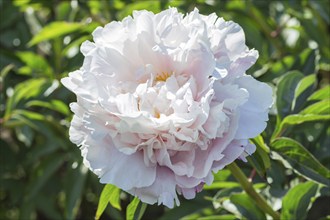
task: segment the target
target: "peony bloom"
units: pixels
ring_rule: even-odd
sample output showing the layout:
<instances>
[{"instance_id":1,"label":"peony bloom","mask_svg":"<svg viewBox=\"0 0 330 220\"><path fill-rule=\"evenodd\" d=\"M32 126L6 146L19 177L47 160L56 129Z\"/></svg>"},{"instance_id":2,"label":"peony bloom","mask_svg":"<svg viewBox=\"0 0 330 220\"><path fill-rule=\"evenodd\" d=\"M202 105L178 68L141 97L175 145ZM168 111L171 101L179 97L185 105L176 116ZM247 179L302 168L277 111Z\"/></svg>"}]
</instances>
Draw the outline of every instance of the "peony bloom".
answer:
<instances>
[{"instance_id":1,"label":"peony bloom","mask_svg":"<svg viewBox=\"0 0 330 220\"><path fill-rule=\"evenodd\" d=\"M81 51L85 57L82 68L71 73L61 81L66 87L76 94L77 102L71 104L71 109L74 113L70 129L70 140L80 147L85 165L99 177L101 183L111 183L149 204L163 204L171 208L179 204L178 193L191 200L201 190L204 184L211 184L213 180L212 172L217 172L238 158L243 159L255 151L255 146L249 143L248 139L256 136L265 129L269 108L272 102L272 92L270 87L245 74L246 70L255 63L259 53L255 50L249 50L245 44L245 37L242 28L234 22L226 21L214 14L207 16L201 15L197 9L184 16L174 7L157 14L146 11L133 11L133 17L126 17L122 22L112 22L103 27L98 27L93 33L94 42L87 41L82 44Z\"/></svg>"}]
</instances>

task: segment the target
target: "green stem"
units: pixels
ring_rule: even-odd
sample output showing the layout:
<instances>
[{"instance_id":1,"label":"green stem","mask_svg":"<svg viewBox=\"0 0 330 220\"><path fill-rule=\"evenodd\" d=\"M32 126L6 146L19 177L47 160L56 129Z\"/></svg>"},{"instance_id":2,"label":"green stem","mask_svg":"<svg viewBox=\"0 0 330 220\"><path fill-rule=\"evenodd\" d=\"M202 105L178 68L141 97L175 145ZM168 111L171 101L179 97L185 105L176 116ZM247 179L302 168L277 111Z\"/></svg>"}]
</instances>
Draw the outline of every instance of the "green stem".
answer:
<instances>
[{"instance_id":1,"label":"green stem","mask_svg":"<svg viewBox=\"0 0 330 220\"><path fill-rule=\"evenodd\" d=\"M259 208L266 212L267 213L275 219L280 219L280 214L272 209L268 204L264 198L258 193L257 193L253 187L252 183L248 181L247 177L245 175L241 170L236 164L234 161L233 163L226 165L233 175L241 185L242 187L251 198L254 199Z\"/></svg>"}]
</instances>

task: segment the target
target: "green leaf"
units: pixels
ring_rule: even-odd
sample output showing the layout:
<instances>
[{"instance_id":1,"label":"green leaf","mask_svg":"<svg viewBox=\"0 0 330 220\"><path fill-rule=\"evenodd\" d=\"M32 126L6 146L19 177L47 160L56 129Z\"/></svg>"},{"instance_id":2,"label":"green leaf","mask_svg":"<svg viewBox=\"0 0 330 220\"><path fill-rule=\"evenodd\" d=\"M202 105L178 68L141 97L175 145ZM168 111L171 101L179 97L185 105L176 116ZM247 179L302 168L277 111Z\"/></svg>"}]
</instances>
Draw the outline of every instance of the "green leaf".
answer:
<instances>
[{"instance_id":1,"label":"green leaf","mask_svg":"<svg viewBox=\"0 0 330 220\"><path fill-rule=\"evenodd\" d=\"M254 76L258 78L260 81L267 82L274 80L276 78L280 77L286 73L287 71L291 70L291 66L292 67L295 60L295 57L291 55L288 55L275 62L271 61L270 62L265 64L262 68L254 73Z\"/></svg>"},{"instance_id":2,"label":"green leaf","mask_svg":"<svg viewBox=\"0 0 330 220\"><path fill-rule=\"evenodd\" d=\"M87 40L92 40L90 39L91 37L89 36L83 36L79 38L74 41L69 43L62 51L61 53L63 57L69 55L69 51L75 48L77 48L81 46L81 44Z\"/></svg>"},{"instance_id":3,"label":"green leaf","mask_svg":"<svg viewBox=\"0 0 330 220\"><path fill-rule=\"evenodd\" d=\"M159 2L151 0L146 0L144 1L139 1L135 2L125 5L125 6L118 14L119 19L123 19L125 17L129 15L131 15L134 10L142 10L147 8L148 10L153 12L156 13L160 12L160 6Z\"/></svg>"},{"instance_id":4,"label":"green leaf","mask_svg":"<svg viewBox=\"0 0 330 220\"><path fill-rule=\"evenodd\" d=\"M318 90L311 95L308 99L308 101L315 100L320 100L329 99L330 97L330 85L328 85Z\"/></svg>"},{"instance_id":5,"label":"green leaf","mask_svg":"<svg viewBox=\"0 0 330 220\"><path fill-rule=\"evenodd\" d=\"M28 75L36 76L36 74L40 75L41 76L45 76L51 78L53 77L53 72L50 66L44 57L41 56L35 53L29 51L26 51L22 52L16 52L16 54L19 58L26 66L20 68L18 72L21 74Z\"/></svg>"},{"instance_id":6,"label":"green leaf","mask_svg":"<svg viewBox=\"0 0 330 220\"><path fill-rule=\"evenodd\" d=\"M315 181L329 186L330 184L329 180L330 176L330 171L325 167L306 149L302 145L296 141L292 139L288 138L283 138L283 137L274 140L271 144L271 150L276 152L281 156L273 158L282 161L285 166L293 169L300 174L310 179Z\"/></svg>"},{"instance_id":7,"label":"green leaf","mask_svg":"<svg viewBox=\"0 0 330 220\"><path fill-rule=\"evenodd\" d=\"M317 72L318 65L317 67L317 65L319 61L319 54L318 50L313 50L309 48L308 48L304 50L295 61L295 62L293 65L292 70L299 70L306 75L312 74Z\"/></svg>"},{"instance_id":8,"label":"green leaf","mask_svg":"<svg viewBox=\"0 0 330 220\"><path fill-rule=\"evenodd\" d=\"M37 195L40 190L46 183L49 179L59 168L64 162L65 156L64 158L62 154L53 154L51 157L44 160L39 164L37 169L34 172L30 182L29 183L27 187L26 202L31 202L36 195Z\"/></svg>"},{"instance_id":9,"label":"green leaf","mask_svg":"<svg viewBox=\"0 0 330 220\"><path fill-rule=\"evenodd\" d=\"M120 201L120 189L113 185L109 184L107 184L103 189L100 197L96 213L95 218L95 219L99 219L104 211L108 204L109 203L115 208L121 210Z\"/></svg>"},{"instance_id":10,"label":"green leaf","mask_svg":"<svg viewBox=\"0 0 330 220\"><path fill-rule=\"evenodd\" d=\"M42 121L46 121L46 120L45 116L39 113L33 112L30 111L17 109L12 112L10 120L6 121L5 125L10 127L13 122L11 121L16 121L20 122L17 124L14 123L14 127L16 125L20 125L24 124L29 126L37 131L41 132L42 127L41 129L36 123L34 123L35 120Z\"/></svg>"},{"instance_id":11,"label":"green leaf","mask_svg":"<svg viewBox=\"0 0 330 220\"><path fill-rule=\"evenodd\" d=\"M266 217L263 211L260 209L258 207L254 200L244 193L240 193L242 194L234 194L230 196L230 200L236 207L242 216L246 217L248 219L266 219Z\"/></svg>"},{"instance_id":12,"label":"green leaf","mask_svg":"<svg viewBox=\"0 0 330 220\"><path fill-rule=\"evenodd\" d=\"M40 79L33 79L27 80L19 84L14 88L14 92L12 96L7 100L6 107L5 117L7 120L10 116L11 111L16 108L25 101L30 99L33 98L44 95L46 91L50 88L52 84L51 80L39 78Z\"/></svg>"},{"instance_id":13,"label":"green leaf","mask_svg":"<svg viewBox=\"0 0 330 220\"><path fill-rule=\"evenodd\" d=\"M15 66L12 64L10 64L6 66L2 69L1 68L0 75L0 83L2 83L2 82L7 75Z\"/></svg>"},{"instance_id":14,"label":"green leaf","mask_svg":"<svg viewBox=\"0 0 330 220\"><path fill-rule=\"evenodd\" d=\"M277 89L276 105L280 119L281 119L290 114L291 113L292 105L295 95L295 91L297 86L299 82L303 77L302 73L298 71L293 71L288 73L279 81L279 83Z\"/></svg>"},{"instance_id":15,"label":"green leaf","mask_svg":"<svg viewBox=\"0 0 330 220\"><path fill-rule=\"evenodd\" d=\"M297 87L295 91L295 99L299 97L300 95L310 87L314 85L315 85L316 81L316 75L314 74L310 75L309 75L305 77L301 80L297 86Z\"/></svg>"},{"instance_id":16,"label":"green leaf","mask_svg":"<svg viewBox=\"0 0 330 220\"><path fill-rule=\"evenodd\" d=\"M259 175L263 177L264 176L266 171L270 166L270 158L269 153L267 153L263 150L261 148L257 148L255 153L254 153L246 158L251 165L255 168Z\"/></svg>"},{"instance_id":17,"label":"green leaf","mask_svg":"<svg viewBox=\"0 0 330 220\"><path fill-rule=\"evenodd\" d=\"M251 139L252 143L254 143L256 146L256 152L247 158L247 159L251 165L255 168L260 176L264 176L264 175L266 171L270 166L270 160L269 151L270 153L269 147L265 144L262 136L260 135L259 135L256 137Z\"/></svg>"},{"instance_id":18,"label":"green leaf","mask_svg":"<svg viewBox=\"0 0 330 220\"><path fill-rule=\"evenodd\" d=\"M272 139L279 137L284 131L284 130L288 128L288 126L297 125L308 122L325 120L329 120L330 118L330 114L326 115L308 114L293 114L295 115L290 115L284 118L284 119L276 129L273 134L272 137Z\"/></svg>"},{"instance_id":19,"label":"green leaf","mask_svg":"<svg viewBox=\"0 0 330 220\"><path fill-rule=\"evenodd\" d=\"M310 182L301 183L289 190L289 192L285 195L283 199L281 215L281 219L297 219L301 220L306 219L306 216L308 211L311 206L312 201L313 203L313 197L317 196L318 188L319 188L318 184L308 181Z\"/></svg>"},{"instance_id":20,"label":"green leaf","mask_svg":"<svg viewBox=\"0 0 330 220\"><path fill-rule=\"evenodd\" d=\"M317 82L316 74L311 74L313 75L309 75L300 80L300 81L297 86L295 91L294 98L292 105L292 112L297 112L306 102L307 98L314 90L316 86L316 80Z\"/></svg>"},{"instance_id":21,"label":"green leaf","mask_svg":"<svg viewBox=\"0 0 330 220\"><path fill-rule=\"evenodd\" d=\"M231 176L231 172L227 169L225 168L221 170L216 173L213 174L214 178L214 182L222 181L224 182L229 180L227 179Z\"/></svg>"},{"instance_id":22,"label":"green leaf","mask_svg":"<svg viewBox=\"0 0 330 220\"><path fill-rule=\"evenodd\" d=\"M257 136L257 137L249 139L256 145L256 147L263 149L265 152L269 153L270 151L269 147L265 144L263 137L260 135Z\"/></svg>"},{"instance_id":23,"label":"green leaf","mask_svg":"<svg viewBox=\"0 0 330 220\"><path fill-rule=\"evenodd\" d=\"M39 193L35 199L36 209L41 212L42 212L46 219L63 219L63 217L62 210L61 210L55 205L53 204L56 204L56 195L52 194L51 196L47 193Z\"/></svg>"},{"instance_id":24,"label":"green leaf","mask_svg":"<svg viewBox=\"0 0 330 220\"><path fill-rule=\"evenodd\" d=\"M203 189L206 190L211 190L225 188L229 188L240 187L240 184L236 182L231 182L221 181L217 181L219 182L214 182L210 185L205 185Z\"/></svg>"},{"instance_id":25,"label":"green leaf","mask_svg":"<svg viewBox=\"0 0 330 220\"><path fill-rule=\"evenodd\" d=\"M193 214L192 212L193 212L199 215L199 211L202 211L208 208L211 208L212 206L211 202L205 200L202 196L203 192L202 192L198 194L197 194L195 199L191 200L187 200L183 202L180 206L177 206L172 209L169 209L165 211L162 215L162 216L157 217L156 219L161 220L171 220L183 218ZM149 216L145 216L147 220ZM152 211L152 207L150 207L151 209Z\"/></svg>"},{"instance_id":26,"label":"green leaf","mask_svg":"<svg viewBox=\"0 0 330 220\"><path fill-rule=\"evenodd\" d=\"M208 217L211 215L215 214L215 211L213 207L209 206L206 207L201 208L193 209L193 212L192 209L191 209L189 214L181 217L176 219L185 220L195 220L203 218Z\"/></svg>"},{"instance_id":27,"label":"green leaf","mask_svg":"<svg viewBox=\"0 0 330 220\"><path fill-rule=\"evenodd\" d=\"M197 220L236 220L237 218L233 215L228 214L226 215L212 215L210 216L197 218Z\"/></svg>"},{"instance_id":28,"label":"green leaf","mask_svg":"<svg viewBox=\"0 0 330 220\"><path fill-rule=\"evenodd\" d=\"M4 125L9 128L18 126L27 125L32 128L38 133L39 137L43 139L45 138L52 143L55 143L62 148L66 148L71 145L67 142L69 142L65 137L66 130L56 121L51 117L42 115L42 114L35 112L25 110L15 109L11 114L10 120L5 121ZM51 148L51 144L49 142L47 147Z\"/></svg>"},{"instance_id":29,"label":"green leaf","mask_svg":"<svg viewBox=\"0 0 330 220\"><path fill-rule=\"evenodd\" d=\"M17 139L24 143L25 145L30 147L32 145L35 135L35 134L34 130L30 127L26 125L23 125L15 128Z\"/></svg>"},{"instance_id":30,"label":"green leaf","mask_svg":"<svg viewBox=\"0 0 330 220\"><path fill-rule=\"evenodd\" d=\"M63 21L56 21L51 23L46 26L37 34L36 34L28 44L29 48L30 47L43 41L48 40L54 39L77 31L84 25L81 23L71 23Z\"/></svg>"},{"instance_id":31,"label":"green leaf","mask_svg":"<svg viewBox=\"0 0 330 220\"><path fill-rule=\"evenodd\" d=\"M142 203L141 203L139 199L136 197L135 197L128 206L126 212L126 219L129 220L140 220L142 217L146 209L147 205L148 204Z\"/></svg>"},{"instance_id":32,"label":"green leaf","mask_svg":"<svg viewBox=\"0 0 330 220\"><path fill-rule=\"evenodd\" d=\"M316 115L330 114L330 99L326 99L315 103L311 105L310 105L301 111L300 114L306 115L309 114L318 114Z\"/></svg>"},{"instance_id":33,"label":"green leaf","mask_svg":"<svg viewBox=\"0 0 330 220\"><path fill-rule=\"evenodd\" d=\"M42 107L50 109L61 113L64 115L68 116L70 113L70 112L66 104L59 100L51 100L48 102L36 100L33 100L26 103L26 107Z\"/></svg>"},{"instance_id":34,"label":"green leaf","mask_svg":"<svg viewBox=\"0 0 330 220\"><path fill-rule=\"evenodd\" d=\"M88 170L81 162L78 167L76 169L68 168L70 169L65 179L66 181L66 185L65 190L66 194L65 207L65 213L66 219L76 219L76 216L78 212L80 203L83 196L84 195L83 190L85 185L87 173ZM71 184L74 182L76 184Z\"/></svg>"}]
</instances>

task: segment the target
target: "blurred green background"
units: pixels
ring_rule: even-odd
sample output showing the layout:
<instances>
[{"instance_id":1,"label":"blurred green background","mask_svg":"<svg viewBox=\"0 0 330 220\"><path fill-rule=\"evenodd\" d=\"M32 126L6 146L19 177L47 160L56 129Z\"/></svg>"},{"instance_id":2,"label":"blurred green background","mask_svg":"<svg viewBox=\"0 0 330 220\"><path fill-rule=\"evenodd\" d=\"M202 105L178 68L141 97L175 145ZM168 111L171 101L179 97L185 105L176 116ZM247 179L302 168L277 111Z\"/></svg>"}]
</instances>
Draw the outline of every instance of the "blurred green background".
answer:
<instances>
[{"instance_id":1,"label":"blurred green background","mask_svg":"<svg viewBox=\"0 0 330 220\"><path fill-rule=\"evenodd\" d=\"M238 162L245 174L249 176L258 192L264 196L274 209L279 210L283 219L330 219L329 175L330 161L330 131L329 127L330 105L329 75L330 71L330 5L328 0L288 0L278 1L256 0L197 0L177 1L163 0L155 1L111 0L0 0L0 121L1 129L0 152L0 219L93 219L103 185L98 182L98 178L83 166L80 150L68 140L68 129L72 115L68 108L69 103L75 101L75 96L60 84L59 80L82 65L83 57L79 50L80 44L86 40L92 40L91 33L98 26L102 26L114 20L120 20L137 10L146 9L156 13L169 7L176 7L185 14L197 7L203 15L215 12L219 16L240 24L244 29L248 46L259 51L260 57L257 62L248 72L261 81L269 83L274 89L275 99L267 129L262 135L252 140L257 146L257 152L249 158L248 163ZM148 206L143 218L150 219L265 219L265 215L244 192L228 170L224 169L215 175L215 183L209 186L192 201L181 199L181 206L171 210L158 205ZM100 219L125 219L125 210L132 197L122 192L120 196L120 208L109 205Z\"/></svg>"}]
</instances>

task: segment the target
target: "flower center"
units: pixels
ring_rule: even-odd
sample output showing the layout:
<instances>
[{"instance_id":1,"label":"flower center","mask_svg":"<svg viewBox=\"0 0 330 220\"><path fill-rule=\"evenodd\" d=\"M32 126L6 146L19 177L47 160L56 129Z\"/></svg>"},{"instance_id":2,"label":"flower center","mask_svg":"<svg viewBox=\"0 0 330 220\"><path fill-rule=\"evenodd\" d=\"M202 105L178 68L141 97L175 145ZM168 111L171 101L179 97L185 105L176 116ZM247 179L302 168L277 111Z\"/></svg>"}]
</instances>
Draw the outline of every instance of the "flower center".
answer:
<instances>
[{"instance_id":1,"label":"flower center","mask_svg":"<svg viewBox=\"0 0 330 220\"><path fill-rule=\"evenodd\" d=\"M161 74L157 74L156 78L155 79L157 82L162 81L164 81L165 82L172 74L173 73L163 72Z\"/></svg>"},{"instance_id":2,"label":"flower center","mask_svg":"<svg viewBox=\"0 0 330 220\"><path fill-rule=\"evenodd\" d=\"M160 118L160 111L159 113L158 109L154 108L154 117L156 118Z\"/></svg>"}]
</instances>

